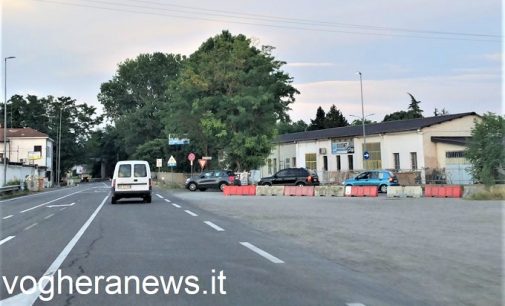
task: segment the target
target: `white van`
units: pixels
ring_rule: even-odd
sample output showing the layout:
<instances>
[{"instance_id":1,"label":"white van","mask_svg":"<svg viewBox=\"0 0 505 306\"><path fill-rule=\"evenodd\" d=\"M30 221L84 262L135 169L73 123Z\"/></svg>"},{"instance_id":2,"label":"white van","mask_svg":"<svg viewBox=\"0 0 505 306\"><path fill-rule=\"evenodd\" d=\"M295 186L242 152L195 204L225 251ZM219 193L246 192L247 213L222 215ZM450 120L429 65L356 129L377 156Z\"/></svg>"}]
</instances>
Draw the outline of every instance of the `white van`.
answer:
<instances>
[{"instance_id":1,"label":"white van","mask_svg":"<svg viewBox=\"0 0 505 306\"><path fill-rule=\"evenodd\" d=\"M119 161L115 166L112 182L112 194L111 203L115 205L120 198L142 198L145 203L151 203L152 184L150 167L147 161L135 160L128 160L126 161Z\"/></svg>"}]
</instances>

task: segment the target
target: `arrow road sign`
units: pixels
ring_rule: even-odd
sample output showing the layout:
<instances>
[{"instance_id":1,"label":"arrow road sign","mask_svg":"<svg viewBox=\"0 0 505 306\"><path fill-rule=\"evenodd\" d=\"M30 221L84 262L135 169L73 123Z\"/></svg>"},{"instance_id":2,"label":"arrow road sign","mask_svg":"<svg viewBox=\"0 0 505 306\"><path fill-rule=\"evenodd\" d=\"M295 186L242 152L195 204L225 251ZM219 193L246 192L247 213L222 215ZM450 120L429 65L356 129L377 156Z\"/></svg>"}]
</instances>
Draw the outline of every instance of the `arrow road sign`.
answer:
<instances>
[{"instance_id":1,"label":"arrow road sign","mask_svg":"<svg viewBox=\"0 0 505 306\"><path fill-rule=\"evenodd\" d=\"M366 160L368 160L370 156L369 152L367 151L365 151L363 155L363 158Z\"/></svg>"}]
</instances>

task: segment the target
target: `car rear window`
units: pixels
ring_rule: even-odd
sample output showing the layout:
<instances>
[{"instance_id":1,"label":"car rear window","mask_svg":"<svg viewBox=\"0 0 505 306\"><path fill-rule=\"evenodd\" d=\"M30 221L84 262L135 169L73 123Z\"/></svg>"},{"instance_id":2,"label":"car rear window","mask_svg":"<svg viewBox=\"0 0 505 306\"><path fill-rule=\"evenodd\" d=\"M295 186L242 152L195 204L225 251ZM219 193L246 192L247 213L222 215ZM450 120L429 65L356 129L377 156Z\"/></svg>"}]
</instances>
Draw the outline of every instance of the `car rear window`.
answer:
<instances>
[{"instance_id":1,"label":"car rear window","mask_svg":"<svg viewBox=\"0 0 505 306\"><path fill-rule=\"evenodd\" d=\"M146 165L142 164L135 164L134 167L134 177L146 177L147 175Z\"/></svg>"},{"instance_id":2,"label":"car rear window","mask_svg":"<svg viewBox=\"0 0 505 306\"><path fill-rule=\"evenodd\" d=\"M118 175L119 178L123 178L130 177L131 175L131 165L127 164L124 164L119 166Z\"/></svg>"}]
</instances>

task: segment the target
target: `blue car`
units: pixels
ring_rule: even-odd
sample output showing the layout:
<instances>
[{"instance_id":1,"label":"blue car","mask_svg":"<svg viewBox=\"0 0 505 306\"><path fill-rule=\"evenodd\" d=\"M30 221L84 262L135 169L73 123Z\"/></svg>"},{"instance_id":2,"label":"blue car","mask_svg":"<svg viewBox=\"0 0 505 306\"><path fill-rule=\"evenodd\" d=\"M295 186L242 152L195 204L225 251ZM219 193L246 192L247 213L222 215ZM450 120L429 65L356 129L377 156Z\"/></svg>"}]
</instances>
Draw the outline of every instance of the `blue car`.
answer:
<instances>
[{"instance_id":1,"label":"blue car","mask_svg":"<svg viewBox=\"0 0 505 306\"><path fill-rule=\"evenodd\" d=\"M343 186L377 186L379 192L383 193L387 193L387 186L399 186L397 177L395 176L393 172L386 170L370 170L358 174L358 175L353 178L348 179L343 182Z\"/></svg>"}]
</instances>

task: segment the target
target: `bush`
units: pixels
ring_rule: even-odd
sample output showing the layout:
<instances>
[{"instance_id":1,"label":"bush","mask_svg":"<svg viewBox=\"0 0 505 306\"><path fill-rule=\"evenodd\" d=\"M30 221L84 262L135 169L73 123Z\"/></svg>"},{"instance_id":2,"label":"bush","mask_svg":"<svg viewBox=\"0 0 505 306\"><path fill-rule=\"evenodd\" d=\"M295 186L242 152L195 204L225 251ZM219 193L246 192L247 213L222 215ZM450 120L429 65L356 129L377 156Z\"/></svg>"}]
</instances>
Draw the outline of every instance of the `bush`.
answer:
<instances>
[{"instance_id":1,"label":"bush","mask_svg":"<svg viewBox=\"0 0 505 306\"><path fill-rule=\"evenodd\" d=\"M503 191L497 190L488 190L484 191L481 191L473 194L468 197L468 199L475 200L505 200L505 194Z\"/></svg>"},{"instance_id":2,"label":"bush","mask_svg":"<svg viewBox=\"0 0 505 306\"><path fill-rule=\"evenodd\" d=\"M7 181L6 186L19 185L21 184L21 181L18 179L15 179Z\"/></svg>"}]
</instances>

